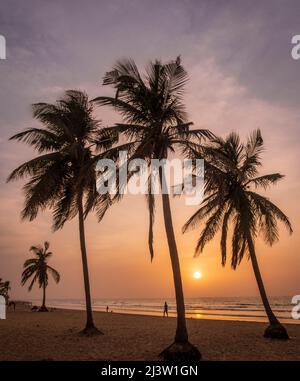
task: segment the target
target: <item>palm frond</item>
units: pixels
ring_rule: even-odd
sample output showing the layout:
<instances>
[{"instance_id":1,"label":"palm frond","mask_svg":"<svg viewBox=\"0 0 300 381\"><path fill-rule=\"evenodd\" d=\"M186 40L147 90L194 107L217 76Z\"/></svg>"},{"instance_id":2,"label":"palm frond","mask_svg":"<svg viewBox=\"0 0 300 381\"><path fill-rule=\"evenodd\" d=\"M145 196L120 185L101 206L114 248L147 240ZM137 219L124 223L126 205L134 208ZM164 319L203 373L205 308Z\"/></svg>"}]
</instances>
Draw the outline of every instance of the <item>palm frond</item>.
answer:
<instances>
[{"instance_id":1,"label":"palm frond","mask_svg":"<svg viewBox=\"0 0 300 381\"><path fill-rule=\"evenodd\" d=\"M53 165L63 158L59 152L54 152L52 153L46 154L33 159L26 162L21 165L11 172L7 180L7 182L14 180L19 180L26 176L34 176L41 173L41 172L46 170L49 166Z\"/></svg>"},{"instance_id":2,"label":"palm frond","mask_svg":"<svg viewBox=\"0 0 300 381\"><path fill-rule=\"evenodd\" d=\"M216 208L218 208L220 204L218 198L216 194L213 194L204 199L202 204L203 204L189 219L184 225L182 229L183 233L187 232L196 228L199 223L205 218L209 218L210 214L214 212Z\"/></svg>"},{"instance_id":3,"label":"palm frond","mask_svg":"<svg viewBox=\"0 0 300 381\"><path fill-rule=\"evenodd\" d=\"M48 265L47 266L47 270L50 271L51 274L53 278L56 283L59 283L60 279L60 275L57 270L56 270L52 267Z\"/></svg>"},{"instance_id":4,"label":"palm frond","mask_svg":"<svg viewBox=\"0 0 300 381\"><path fill-rule=\"evenodd\" d=\"M151 174L148 179L148 189L147 200L149 215L149 223L148 242L151 260L152 261L154 256L153 241L153 228L155 212L155 199L154 195L152 191L151 178Z\"/></svg>"},{"instance_id":5,"label":"palm frond","mask_svg":"<svg viewBox=\"0 0 300 381\"><path fill-rule=\"evenodd\" d=\"M201 233L196 246L195 251L195 256L197 256L203 251L205 244L212 240L219 229L223 214L224 214L225 204L223 204L213 213L206 223L205 227Z\"/></svg>"},{"instance_id":6,"label":"palm frond","mask_svg":"<svg viewBox=\"0 0 300 381\"><path fill-rule=\"evenodd\" d=\"M63 143L58 135L51 131L45 129L33 128L29 128L25 130L12 136L9 140L15 140L23 142L29 145L34 147L39 153L47 151L52 151L60 149Z\"/></svg>"},{"instance_id":7,"label":"palm frond","mask_svg":"<svg viewBox=\"0 0 300 381\"><path fill-rule=\"evenodd\" d=\"M235 270L242 260L244 256L246 247L246 241L245 232L242 226L243 224L239 215L237 216L236 216L233 234L232 239L232 252L231 263L231 267Z\"/></svg>"},{"instance_id":8,"label":"palm frond","mask_svg":"<svg viewBox=\"0 0 300 381\"><path fill-rule=\"evenodd\" d=\"M41 245L37 245L39 246L31 246L29 250L33 252L36 256L41 256L43 252L43 249ZM24 266L26 263L25 261L25 263ZM35 258L34 260L36 260Z\"/></svg>"},{"instance_id":9,"label":"palm frond","mask_svg":"<svg viewBox=\"0 0 300 381\"><path fill-rule=\"evenodd\" d=\"M256 207L260 215L267 215L269 220L269 224L275 225L276 224L269 219L277 219L282 222L287 229L290 234L294 233L293 232L292 226L287 216L273 203L268 199L265 197L260 195L255 192L247 191L247 196L252 200ZM276 241L276 236L275 239Z\"/></svg>"},{"instance_id":10,"label":"palm frond","mask_svg":"<svg viewBox=\"0 0 300 381\"><path fill-rule=\"evenodd\" d=\"M284 175L282 175L278 173L274 173L274 174L265 175L253 178L248 181L249 184L254 184L256 188L261 187L265 188L266 190L269 186L274 185L280 180L284 178Z\"/></svg>"},{"instance_id":11,"label":"palm frond","mask_svg":"<svg viewBox=\"0 0 300 381\"><path fill-rule=\"evenodd\" d=\"M241 167L242 172L250 178L257 174L257 167L261 166L261 161L260 156L263 151L263 140L259 129L253 132L250 136L247 142L245 149L244 157L244 161Z\"/></svg>"},{"instance_id":12,"label":"palm frond","mask_svg":"<svg viewBox=\"0 0 300 381\"><path fill-rule=\"evenodd\" d=\"M227 257L227 241L228 223L232 213L232 208L231 204L225 213L223 220L221 234L221 243L220 241L221 250L222 266L225 266Z\"/></svg>"}]
</instances>

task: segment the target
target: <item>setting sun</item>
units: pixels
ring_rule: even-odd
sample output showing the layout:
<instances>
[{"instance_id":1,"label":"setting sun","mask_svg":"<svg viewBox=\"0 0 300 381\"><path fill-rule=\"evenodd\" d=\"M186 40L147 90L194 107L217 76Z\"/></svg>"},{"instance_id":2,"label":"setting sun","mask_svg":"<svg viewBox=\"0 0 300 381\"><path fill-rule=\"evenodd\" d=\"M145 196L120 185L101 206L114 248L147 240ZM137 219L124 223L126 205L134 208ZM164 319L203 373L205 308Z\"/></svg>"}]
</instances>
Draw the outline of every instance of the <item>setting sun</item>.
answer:
<instances>
[{"instance_id":1,"label":"setting sun","mask_svg":"<svg viewBox=\"0 0 300 381\"><path fill-rule=\"evenodd\" d=\"M201 279L202 277L202 273L198 271L196 271L193 273L193 277L196 279Z\"/></svg>"}]
</instances>

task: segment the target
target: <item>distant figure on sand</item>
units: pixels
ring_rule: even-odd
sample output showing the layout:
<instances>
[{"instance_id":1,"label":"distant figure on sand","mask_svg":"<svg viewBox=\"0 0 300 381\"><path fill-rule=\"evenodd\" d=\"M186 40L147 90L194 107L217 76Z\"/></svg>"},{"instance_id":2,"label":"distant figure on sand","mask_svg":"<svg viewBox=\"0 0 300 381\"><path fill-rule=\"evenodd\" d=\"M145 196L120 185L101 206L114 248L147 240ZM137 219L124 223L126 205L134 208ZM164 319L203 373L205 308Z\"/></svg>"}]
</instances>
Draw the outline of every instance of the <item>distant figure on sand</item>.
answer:
<instances>
[{"instance_id":1,"label":"distant figure on sand","mask_svg":"<svg viewBox=\"0 0 300 381\"><path fill-rule=\"evenodd\" d=\"M168 305L166 301L165 300L164 306L163 317L167 316L168 318Z\"/></svg>"},{"instance_id":2,"label":"distant figure on sand","mask_svg":"<svg viewBox=\"0 0 300 381\"><path fill-rule=\"evenodd\" d=\"M109 307L107 306L106 308L106 312L109 312Z\"/></svg>"}]
</instances>

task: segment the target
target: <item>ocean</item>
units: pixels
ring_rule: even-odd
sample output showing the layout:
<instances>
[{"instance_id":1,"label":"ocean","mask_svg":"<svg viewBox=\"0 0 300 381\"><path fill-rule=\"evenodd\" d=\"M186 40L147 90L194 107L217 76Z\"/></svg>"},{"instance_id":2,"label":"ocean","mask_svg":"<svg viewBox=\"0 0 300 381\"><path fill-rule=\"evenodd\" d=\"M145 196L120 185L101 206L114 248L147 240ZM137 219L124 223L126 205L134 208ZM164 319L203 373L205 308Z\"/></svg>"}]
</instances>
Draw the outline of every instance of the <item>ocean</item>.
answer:
<instances>
[{"instance_id":1,"label":"ocean","mask_svg":"<svg viewBox=\"0 0 300 381\"><path fill-rule=\"evenodd\" d=\"M201 298L185 298L186 310L186 316L189 318L250 321L267 321L266 315L261 300L255 297L205 297ZM164 302L167 301L169 308L169 316L176 316L176 307L174 299L93 299L93 311L106 311L107 305L110 312L114 313L136 314L143 315L162 316ZM292 319L291 312L294 306L291 302L293 297L272 297L269 299L274 312L277 317L285 323L289 323L300 324L300 319L296 320ZM58 308L85 310L85 304L83 300L56 300L52 299L47 302L47 306Z\"/></svg>"}]
</instances>

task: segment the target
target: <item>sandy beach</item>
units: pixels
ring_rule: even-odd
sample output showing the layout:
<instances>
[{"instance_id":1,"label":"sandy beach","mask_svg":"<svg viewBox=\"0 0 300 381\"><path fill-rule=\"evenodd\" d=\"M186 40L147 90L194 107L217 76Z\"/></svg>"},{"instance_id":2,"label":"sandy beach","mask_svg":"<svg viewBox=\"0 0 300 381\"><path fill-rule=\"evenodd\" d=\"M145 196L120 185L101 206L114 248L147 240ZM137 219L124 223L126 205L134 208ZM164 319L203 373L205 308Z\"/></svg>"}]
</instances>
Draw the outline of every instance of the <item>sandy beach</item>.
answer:
<instances>
[{"instance_id":1,"label":"sandy beach","mask_svg":"<svg viewBox=\"0 0 300 381\"><path fill-rule=\"evenodd\" d=\"M171 343L175 329L176 319L168 318L97 312L94 313L96 325L106 334L90 338L80 336L78 332L83 328L85 315L83 311L63 310L55 310L48 313L41 313L23 310L13 312L9 310L6 320L0 320L0 341L1 345L0 360L126 360L158 360L158 353ZM188 319L188 326L191 342L198 346L205 360L300 360L300 325L287 325L291 340L284 342L262 338L265 323L211 320Z\"/></svg>"}]
</instances>

